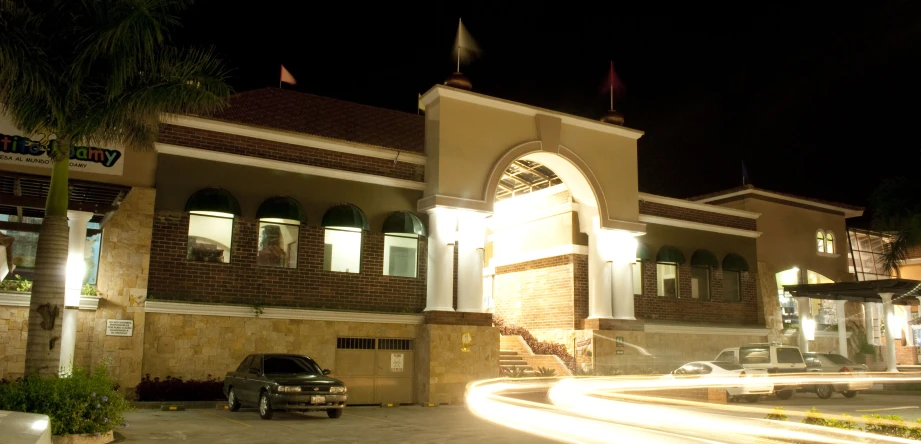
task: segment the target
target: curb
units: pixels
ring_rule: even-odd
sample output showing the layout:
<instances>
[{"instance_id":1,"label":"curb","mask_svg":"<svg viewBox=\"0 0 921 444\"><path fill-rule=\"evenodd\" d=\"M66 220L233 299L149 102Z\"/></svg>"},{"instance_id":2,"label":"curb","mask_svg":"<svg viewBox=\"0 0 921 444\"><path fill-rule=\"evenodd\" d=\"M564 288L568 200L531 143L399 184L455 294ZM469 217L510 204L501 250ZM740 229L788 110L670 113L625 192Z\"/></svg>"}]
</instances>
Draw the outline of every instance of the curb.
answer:
<instances>
[{"instance_id":1,"label":"curb","mask_svg":"<svg viewBox=\"0 0 921 444\"><path fill-rule=\"evenodd\" d=\"M909 396L921 396L921 391L907 391L885 390L865 390L857 392L860 394L877 395Z\"/></svg>"},{"instance_id":2,"label":"curb","mask_svg":"<svg viewBox=\"0 0 921 444\"><path fill-rule=\"evenodd\" d=\"M226 401L216 401L198 401L176 402L149 401L147 402L134 402L133 405L136 410L158 409L164 411L180 411L188 409L226 409L227 407Z\"/></svg>"}]
</instances>

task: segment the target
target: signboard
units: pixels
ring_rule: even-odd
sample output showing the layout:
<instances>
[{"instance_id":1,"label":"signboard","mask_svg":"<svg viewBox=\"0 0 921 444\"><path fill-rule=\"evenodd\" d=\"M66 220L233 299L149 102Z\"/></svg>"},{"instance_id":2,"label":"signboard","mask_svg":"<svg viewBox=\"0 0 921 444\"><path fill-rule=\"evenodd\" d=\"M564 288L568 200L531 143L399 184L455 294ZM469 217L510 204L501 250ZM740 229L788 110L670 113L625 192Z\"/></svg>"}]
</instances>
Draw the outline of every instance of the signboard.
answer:
<instances>
[{"instance_id":1,"label":"signboard","mask_svg":"<svg viewBox=\"0 0 921 444\"><path fill-rule=\"evenodd\" d=\"M473 341L473 335L469 332L463 332L461 336L461 341L462 345L461 352L469 352Z\"/></svg>"},{"instance_id":2,"label":"signboard","mask_svg":"<svg viewBox=\"0 0 921 444\"><path fill-rule=\"evenodd\" d=\"M391 353L391 362L390 364L391 368L391 372L404 372L404 353Z\"/></svg>"},{"instance_id":3,"label":"signboard","mask_svg":"<svg viewBox=\"0 0 921 444\"><path fill-rule=\"evenodd\" d=\"M616 350L616 355L622 355L624 354L624 350Z\"/></svg>"},{"instance_id":4,"label":"signboard","mask_svg":"<svg viewBox=\"0 0 921 444\"><path fill-rule=\"evenodd\" d=\"M576 351L578 356L592 356L591 350L592 342L592 338L586 338L588 339L576 340Z\"/></svg>"},{"instance_id":5,"label":"signboard","mask_svg":"<svg viewBox=\"0 0 921 444\"><path fill-rule=\"evenodd\" d=\"M615 336L615 341L616 347L621 348L619 347L624 347L624 338L621 336L617 336L616 338Z\"/></svg>"},{"instance_id":6,"label":"signboard","mask_svg":"<svg viewBox=\"0 0 921 444\"><path fill-rule=\"evenodd\" d=\"M106 336L133 336L133 320L120 320L108 319L106 327Z\"/></svg>"},{"instance_id":7,"label":"signboard","mask_svg":"<svg viewBox=\"0 0 921 444\"><path fill-rule=\"evenodd\" d=\"M82 146L73 146L70 151L70 170L91 173L113 175L123 175L124 154L123 150ZM36 167L51 168L52 163L47 150L41 147L39 143L23 136L0 134L0 163ZM50 143L52 147L58 142L53 139Z\"/></svg>"}]
</instances>

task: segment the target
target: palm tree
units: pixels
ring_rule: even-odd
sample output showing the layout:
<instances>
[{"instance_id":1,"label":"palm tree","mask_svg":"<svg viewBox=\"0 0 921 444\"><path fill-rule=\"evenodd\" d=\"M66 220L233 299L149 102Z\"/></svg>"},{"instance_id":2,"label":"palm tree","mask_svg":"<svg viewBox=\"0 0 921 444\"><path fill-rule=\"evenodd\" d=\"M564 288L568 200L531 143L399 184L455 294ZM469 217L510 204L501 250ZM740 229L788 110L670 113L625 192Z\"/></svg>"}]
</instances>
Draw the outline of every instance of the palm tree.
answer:
<instances>
[{"instance_id":1,"label":"palm tree","mask_svg":"<svg viewBox=\"0 0 921 444\"><path fill-rule=\"evenodd\" d=\"M875 191L872 198L874 214L873 225L874 229L892 234L892 241L884 245L883 265L886 273L894 273L899 274L899 267L908 257L909 250L912 246L921 245L921 182L904 178L895 178L884 181Z\"/></svg>"},{"instance_id":2,"label":"palm tree","mask_svg":"<svg viewBox=\"0 0 921 444\"><path fill-rule=\"evenodd\" d=\"M60 367L60 341L68 250L68 172L71 147L103 143L118 143L132 150L150 150L157 135L160 116L165 113L205 114L224 107L231 91L225 82L227 71L210 50L176 48L168 45L168 30L178 24L177 14L190 4L186 0L0 0L0 108L24 133L37 135L52 161L52 170L44 217L40 228L30 309L25 369L27 374L57 374Z\"/></svg>"}]
</instances>

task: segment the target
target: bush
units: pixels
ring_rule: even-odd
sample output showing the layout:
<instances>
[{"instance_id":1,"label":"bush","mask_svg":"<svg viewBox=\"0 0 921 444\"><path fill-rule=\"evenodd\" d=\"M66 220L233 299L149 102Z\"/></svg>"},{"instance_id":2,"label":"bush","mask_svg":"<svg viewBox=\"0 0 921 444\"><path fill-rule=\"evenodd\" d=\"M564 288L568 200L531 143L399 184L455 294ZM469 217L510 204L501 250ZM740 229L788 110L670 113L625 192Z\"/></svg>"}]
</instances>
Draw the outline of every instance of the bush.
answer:
<instances>
[{"instance_id":1,"label":"bush","mask_svg":"<svg viewBox=\"0 0 921 444\"><path fill-rule=\"evenodd\" d=\"M842 429L853 430L860 430L856 421L849 419L852 417L846 414L841 414L842 419L838 420L832 419L826 420L826 425L830 427Z\"/></svg>"},{"instance_id":2,"label":"bush","mask_svg":"<svg viewBox=\"0 0 921 444\"><path fill-rule=\"evenodd\" d=\"M538 369L536 372L536 376L541 377L552 377L556 376L555 369L553 369L542 367L538 367Z\"/></svg>"},{"instance_id":3,"label":"bush","mask_svg":"<svg viewBox=\"0 0 921 444\"><path fill-rule=\"evenodd\" d=\"M561 344L542 341L538 341L527 329L510 324L506 324L501 317L494 315L493 318L495 326L499 328L500 334L505 335L512 336L516 335L521 336L534 353L543 355L550 354L555 355L561 359L566 367L575 372L577 367L575 358L569 353L565 346Z\"/></svg>"},{"instance_id":4,"label":"bush","mask_svg":"<svg viewBox=\"0 0 921 444\"><path fill-rule=\"evenodd\" d=\"M27 280L16 274L13 279L7 279L0 281L0 291L9 291L26 292L30 292L32 287L32 281Z\"/></svg>"},{"instance_id":5,"label":"bush","mask_svg":"<svg viewBox=\"0 0 921 444\"><path fill-rule=\"evenodd\" d=\"M104 366L100 366L91 372L76 367L67 377L45 377L33 376L0 383L0 410L8 410L49 415L51 422L52 434L57 435L104 433L123 423L123 413L131 409L131 404L117 391L118 385L108 376Z\"/></svg>"},{"instance_id":6,"label":"bush","mask_svg":"<svg viewBox=\"0 0 921 444\"><path fill-rule=\"evenodd\" d=\"M772 420L782 421L786 421L788 418L783 407L775 407L766 417L765 419Z\"/></svg>"},{"instance_id":7,"label":"bush","mask_svg":"<svg viewBox=\"0 0 921 444\"><path fill-rule=\"evenodd\" d=\"M135 388L138 401L210 401L226 399L223 393L223 380L214 378L209 374L205 380L192 379L185 381L181 378L167 376L163 381L158 377L152 379L148 373Z\"/></svg>"},{"instance_id":8,"label":"bush","mask_svg":"<svg viewBox=\"0 0 921 444\"><path fill-rule=\"evenodd\" d=\"M912 428L904 423L904 419L900 416L896 415L881 416L878 414L871 415L863 415L863 418L866 419L866 425L865 432L888 436L908 438L912 433Z\"/></svg>"},{"instance_id":9,"label":"bush","mask_svg":"<svg viewBox=\"0 0 921 444\"><path fill-rule=\"evenodd\" d=\"M824 426L830 426L829 421L822 417L822 416L815 407L807 411L805 417L802 422L805 424Z\"/></svg>"}]
</instances>

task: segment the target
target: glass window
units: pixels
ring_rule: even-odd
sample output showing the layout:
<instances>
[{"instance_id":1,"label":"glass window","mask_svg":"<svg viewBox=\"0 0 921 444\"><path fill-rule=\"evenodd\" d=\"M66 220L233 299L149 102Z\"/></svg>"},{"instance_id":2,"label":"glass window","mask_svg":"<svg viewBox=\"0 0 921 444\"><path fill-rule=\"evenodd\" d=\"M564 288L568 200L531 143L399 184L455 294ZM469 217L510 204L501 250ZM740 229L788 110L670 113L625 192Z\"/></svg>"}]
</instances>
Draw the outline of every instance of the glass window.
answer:
<instances>
[{"instance_id":1,"label":"glass window","mask_svg":"<svg viewBox=\"0 0 921 444\"><path fill-rule=\"evenodd\" d=\"M264 266L291 268L297 268L298 237L299 227L296 221L261 219L259 225L259 241L258 264Z\"/></svg>"},{"instance_id":2,"label":"glass window","mask_svg":"<svg viewBox=\"0 0 921 444\"><path fill-rule=\"evenodd\" d=\"M825 252L825 234L822 230L818 230L816 234L817 250L819 252Z\"/></svg>"},{"instance_id":3,"label":"glass window","mask_svg":"<svg viewBox=\"0 0 921 444\"><path fill-rule=\"evenodd\" d=\"M250 364L250 372L258 374L262 374L262 368L263 360L262 356L254 355L252 360Z\"/></svg>"},{"instance_id":4,"label":"glass window","mask_svg":"<svg viewBox=\"0 0 921 444\"><path fill-rule=\"evenodd\" d=\"M837 354L826 354L825 357L826 358L835 364L844 365L853 365L857 363L841 355Z\"/></svg>"},{"instance_id":5,"label":"glass window","mask_svg":"<svg viewBox=\"0 0 921 444\"><path fill-rule=\"evenodd\" d=\"M29 231L0 230L0 232L15 239L12 246L13 262L16 266L14 274L21 275L23 279L32 280L34 271L39 231L42 218L24 217L20 220L19 216L0 214L0 221L7 222L20 222L27 225ZM87 238L84 253L86 268L83 283L95 285L98 271L101 243L101 232ZM100 230L100 224L96 222L88 222L87 229Z\"/></svg>"},{"instance_id":6,"label":"glass window","mask_svg":"<svg viewBox=\"0 0 921 444\"><path fill-rule=\"evenodd\" d=\"M827 232L825 238L826 239L825 246L825 252L827 253L831 253L831 254L835 253L835 249L834 234L831 232Z\"/></svg>"},{"instance_id":7,"label":"glass window","mask_svg":"<svg viewBox=\"0 0 921 444\"><path fill-rule=\"evenodd\" d=\"M228 213L221 213L205 211L199 212L190 212L188 239L188 248L187 259L195 261L226 263L230 262L232 235L233 229L233 215Z\"/></svg>"},{"instance_id":8,"label":"glass window","mask_svg":"<svg viewBox=\"0 0 921 444\"><path fill-rule=\"evenodd\" d=\"M673 264L657 263L657 296L678 297L678 286L677 265Z\"/></svg>"},{"instance_id":9,"label":"glass window","mask_svg":"<svg viewBox=\"0 0 921 444\"><path fill-rule=\"evenodd\" d=\"M717 366L727 371L742 370L745 368L741 366L740 365L728 362L712 362L712 364Z\"/></svg>"},{"instance_id":10,"label":"glass window","mask_svg":"<svg viewBox=\"0 0 921 444\"><path fill-rule=\"evenodd\" d=\"M96 285L98 273L98 268L101 250L101 244L102 234L100 232L92 236L87 237L84 253L86 265L86 274L84 278L84 284ZM98 230L102 227L96 222L89 222L86 228Z\"/></svg>"},{"instance_id":11,"label":"glass window","mask_svg":"<svg viewBox=\"0 0 921 444\"><path fill-rule=\"evenodd\" d=\"M777 359L777 363L803 363L804 361L799 349L790 347L780 347L776 349Z\"/></svg>"},{"instance_id":12,"label":"glass window","mask_svg":"<svg viewBox=\"0 0 921 444\"><path fill-rule=\"evenodd\" d=\"M383 273L388 276L417 277L418 237L386 235L384 241L384 248L385 252L384 256Z\"/></svg>"},{"instance_id":13,"label":"glass window","mask_svg":"<svg viewBox=\"0 0 921 444\"><path fill-rule=\"evenodd\" d=\"M697 364L699 369L699 374L703 375L712 373L712 369L713 368L708 365L704 364Z\"/></svg>"},{"instance_id":14,"label":"glass window","mask_svg":"<svg viewBox=\"0 0 921 444\"><path fill-rule=\"evenodd\" d=\"M739 363L744 365L747 364L766 364L771 362L770 351L769 347L741 347L739 352L740 356Z\"/></svg>"},{"instance_id":15,"label":"glass window","mask_svg":"<svg viewBox=\"0 0 921 444\"><path fill-rule=\"evenodd\" d=\"M632 264L633 282L634 295L643 295L642 288L643 280L642 265L642 261L638 259Z\"/></svg>"},{"instance_id":16,"label":"glass window","mask_svg":"<svg viewBox=\"0 0 921 444\"><path fill-rule=\"evenodd\" d=\"M328 271L354 273L359 273L362 237L362 231L359 229L341 228L325 228L325 235L324 262L324 270Z\"/></svg>"},{"instance_id":17,"label":"glass window","mask_svg":"<svg viewBox=\"0 0 921 444\"><path fill-rule=\"evenodd\" d=\"M717 361L721 362L732 363L737 362L737 360L734 352L732 351L724 351L717 357Z\"/></svg>"},{"instance_id":18,"label":"glass window","mask_svg":"<svg viewBox=\"0 0 921 444\"><path fill-rule=\"evenodd\" d=\"M296 356L267 356L264 361L265 374L311 374L318 375L322 373L317 364L312 360L306 357Z\"/></svg>"},{"instance_id":19,"label":"glass window","mask_svg":"<svg viewBox=\"0 0 921 444\"><path fill-rule=\"evenodd\" d=\"M725 301L736 302L741 302L741 293L740 272L732 270L723 270L723 287L724 291L723 298Z\"/></svg>"},{"instance_id":20,"label":"glass window","mask_svg":"<svg viewBox=\"0 0 921 444\"><path fill-rule=\"evenodd\" d=\"M250 367L251 362L253 358L253 356L247 356L236 370L238 372L247 372Z\"/></svg>"},{"instance_id":21,"label":"glass window","mask_svg":"<svg viewBox=\"0 0 921 444\"><path fill-rule=\"evenodd\" d=\"M710 269L703 267L691 267L691 282L692 298L697 298L703 300L710 300L710 281L709 279Z\"/></svg>"}]
</instances>

